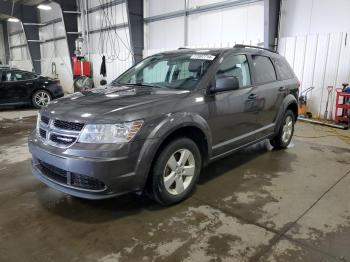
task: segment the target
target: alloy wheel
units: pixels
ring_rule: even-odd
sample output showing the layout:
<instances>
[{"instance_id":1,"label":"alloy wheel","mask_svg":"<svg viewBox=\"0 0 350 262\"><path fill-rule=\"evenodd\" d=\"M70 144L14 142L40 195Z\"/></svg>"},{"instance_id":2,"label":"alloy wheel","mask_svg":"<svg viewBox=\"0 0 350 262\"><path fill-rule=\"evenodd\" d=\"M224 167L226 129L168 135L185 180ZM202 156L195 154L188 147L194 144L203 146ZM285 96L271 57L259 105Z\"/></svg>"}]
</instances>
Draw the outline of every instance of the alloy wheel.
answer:
<instances>
[{"instance_id":1,"label":"alloy wheel","mask_svg":"<svg viewBox=\"0 0 350 262\"><path fill-rule=\"evenodd\" d=\"M171 155L169 159L166 164L165 170L164 171L163 180L165 188L170 194L174 195L178 195L184 192L190 185L195 173L195 160L193 155L190 150L186 149L180 149Z\"/></svg>"},{"instance_id":2,"label":"alloy wheel","mask_svg":"<svg viewBox=\"0 0 350 262\"><path fill-rule=\"evenodd\" d=\"M41 92L37 92L34 98L36 104L41 107L44 106L45 106L49 103L51 99L48 93L43 91L39 91Z\"/></svg>"},{"instance_id":3,"label":"alloy wheel","mask_svg":"<svg viewBox=\"0 0 350 262\"><path fill-rule=\"evenodd\" d=\"M293 120L291 116L289 115L288 115L285 120L285 122L282 131L282 140L284 143L288 143L289 140L292 135L293 129Z\"/></svg>"}]
</instances>

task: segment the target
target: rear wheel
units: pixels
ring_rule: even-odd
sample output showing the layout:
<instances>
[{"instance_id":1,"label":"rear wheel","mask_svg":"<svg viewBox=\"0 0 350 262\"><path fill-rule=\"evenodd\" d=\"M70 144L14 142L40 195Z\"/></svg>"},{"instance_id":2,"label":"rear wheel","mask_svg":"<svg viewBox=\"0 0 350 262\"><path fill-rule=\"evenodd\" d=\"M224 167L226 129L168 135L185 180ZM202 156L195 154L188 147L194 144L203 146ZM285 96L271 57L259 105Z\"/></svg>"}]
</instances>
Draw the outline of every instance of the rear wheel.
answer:
<instances>
[{"instance_id":1,"label":"rear wheel","mask_svg":"<svg viewBox=\"0 0 350 262\"><path fill-rule=\"evenodd\" d=\"M295 117L292 111L291 110L287 110L283 118L283 120L280 128L278 133L270 142L273 147L277 149L284 149L288 147L292 138L294 131Z\"/></svg>"},{"instance_id":2,"label":"rear wheel","mask_svg":"<svg viewBox=\"0 0 350 262\"><path fill-rule=\"evenodd\" d=\"M192 190L193 190L198 179L201 168L201 157L200 152L195 142L187 138L178 138L167 145L158 155L152 173L152 178L151 189L153 197L158 203L165 205L170 205L181 201L188 197Z\"/></svg>"},{"instance_id":3,"label":"rear wheel","mask_svg":"<svg viewBox=\"0 0 350 262\"><path fill-rule=\"evenodd\" d=\"M51 100L51 96L49 92L45 90L39 90L35 92L32 97L32 103L34 107L39 109L42 107L46 106Z\"/></svg>"}]
</instances>

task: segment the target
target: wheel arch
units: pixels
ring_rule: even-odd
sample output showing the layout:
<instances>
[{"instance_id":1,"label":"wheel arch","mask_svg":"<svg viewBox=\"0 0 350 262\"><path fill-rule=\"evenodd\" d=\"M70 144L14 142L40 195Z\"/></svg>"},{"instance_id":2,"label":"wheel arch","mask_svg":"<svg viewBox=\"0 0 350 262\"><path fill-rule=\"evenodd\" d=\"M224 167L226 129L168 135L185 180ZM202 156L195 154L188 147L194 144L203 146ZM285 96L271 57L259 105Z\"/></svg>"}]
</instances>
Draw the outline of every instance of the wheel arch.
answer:
<instances>
[{"instance_id":1,"label":"wheel arch","mask_svg":"<svg viewBox=\"0 0 350 262\"><path fill-rule=\"evenodd\" d=\"M211 153L211 147L212 143L210 130L208 124L201 116L191 113L187 114L183 113L173 114L168 116L155 127L146 140L144 145L141 150L136 169L136 173L140 176L141 189L144 187L149 179L149 175L153 165L157 158L157 156L168 143L179 137L186 137L192 139L198 147L202 156L202 166L206 166L209 161Z\"/></svg>"},{"instance_id":2,"label":"wheel arch","mask_svg":"<svg viewBox=\"0 0 350 262\"><path fill-rule=\"evenodd\" d=\"M291 94L290 94L286 96L283 102L277 115L275 123L276 123L275 128L275 134L279 133L278 132L283 119L283 117L285 113L287 110L291 110L293 113L295 117L295 121L297 120L298 114L298 104L296 98Z\"/></svg>"}]
</instances>

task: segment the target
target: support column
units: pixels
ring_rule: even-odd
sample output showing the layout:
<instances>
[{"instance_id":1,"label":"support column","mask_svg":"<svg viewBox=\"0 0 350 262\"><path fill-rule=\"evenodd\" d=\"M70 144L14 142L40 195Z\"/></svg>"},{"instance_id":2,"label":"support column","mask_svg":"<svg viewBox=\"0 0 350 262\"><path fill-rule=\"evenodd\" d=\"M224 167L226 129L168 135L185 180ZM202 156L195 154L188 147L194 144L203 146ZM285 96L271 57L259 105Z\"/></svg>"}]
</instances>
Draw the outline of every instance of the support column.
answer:
<instances>
[{"instance_id":1,"label":"support column","mask_svg":"<svg viewBox=\"0 0 350 262\"><path fill-rule=\"evenodd\" d=\"M7 23L5 22L1 22L3 30L3 36L5 52L5 61L3 61L4 64L8 64L9 62L10 56L9 43L8 38Z\"/></svg>"},{"instance_id":2,"label":"support column","mask_svg":"<svg viewBox=\"0 0 350 262\"><path fill-rule=\"evenodd\" d=\"M76 39L79 37L78 26L78 16L80 12L78 10L76 1L72 0L69 1L65 0L55 0L61 7L62 13L62 17L64 25L66 32L67 41L70 58L72 58L75 54L74 52L76 47L75 44Z\"/></svg>"},{"instance_id":3,"label":"support column","mask_svg":"<svg viewBox=\"0 0 350 262\"><path fill-rule=\"evenodd\" d=\"M278 31L280 12L280 8L281 0L264 0L264 47L267 48L271 49L276 50L277 48L275 41L276 38L278 38Z\"/></svg>"},{"instance_id":4,"label":"support column","mask_svg":"<svg viewBox=\"0 0 350 262\"><path fill-rule=\"evenodd\" d=\"M143 0L127 0L127 8L129 23L129 31L130 37L131 47L133 51L134 59L134 63L136 63L142 60L143 56L144 42L144 31L143 10L144 10L143 5Z\"/></svg>"},{"instance_id":5,"label":"support column","mask_svg":"<svg viewBox=\"0 0 350 262\"><path fill-rule=\"evenodd\" d=\"M23 28L27 41L27 43L34 70L36 73L41 74L41 53L40 49L39 26L39 12L37 8L23 5L21 5L22 12L21 17Z\"/></svg>"}]
</instances>

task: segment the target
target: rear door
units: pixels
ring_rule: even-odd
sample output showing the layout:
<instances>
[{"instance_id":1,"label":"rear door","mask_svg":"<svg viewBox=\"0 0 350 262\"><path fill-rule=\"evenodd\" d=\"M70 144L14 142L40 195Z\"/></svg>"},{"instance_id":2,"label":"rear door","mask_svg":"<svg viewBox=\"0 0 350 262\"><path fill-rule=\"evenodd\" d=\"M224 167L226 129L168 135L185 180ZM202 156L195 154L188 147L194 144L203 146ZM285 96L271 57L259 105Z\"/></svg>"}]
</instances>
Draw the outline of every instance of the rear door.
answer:
<instances>
[{"instance_id":1,"label":"rear door","mask_svg":"<svg viewBox=\"0 0 350 262\"><path fill-rule=\"evenodd\" d=\"M252 54L252 65L254 72L254 84L257 88L257 94L258 96L257 101L258 107L257 124L259 127L259 131L257 134L257 138L261 138L268 135L272 134L274 130L274 123L279 109L282 103L285 96L285 89L281 82L277 78L276 71L273 63L270 57L264 55L256 54Z\"/></svg>"}]
</instances>

